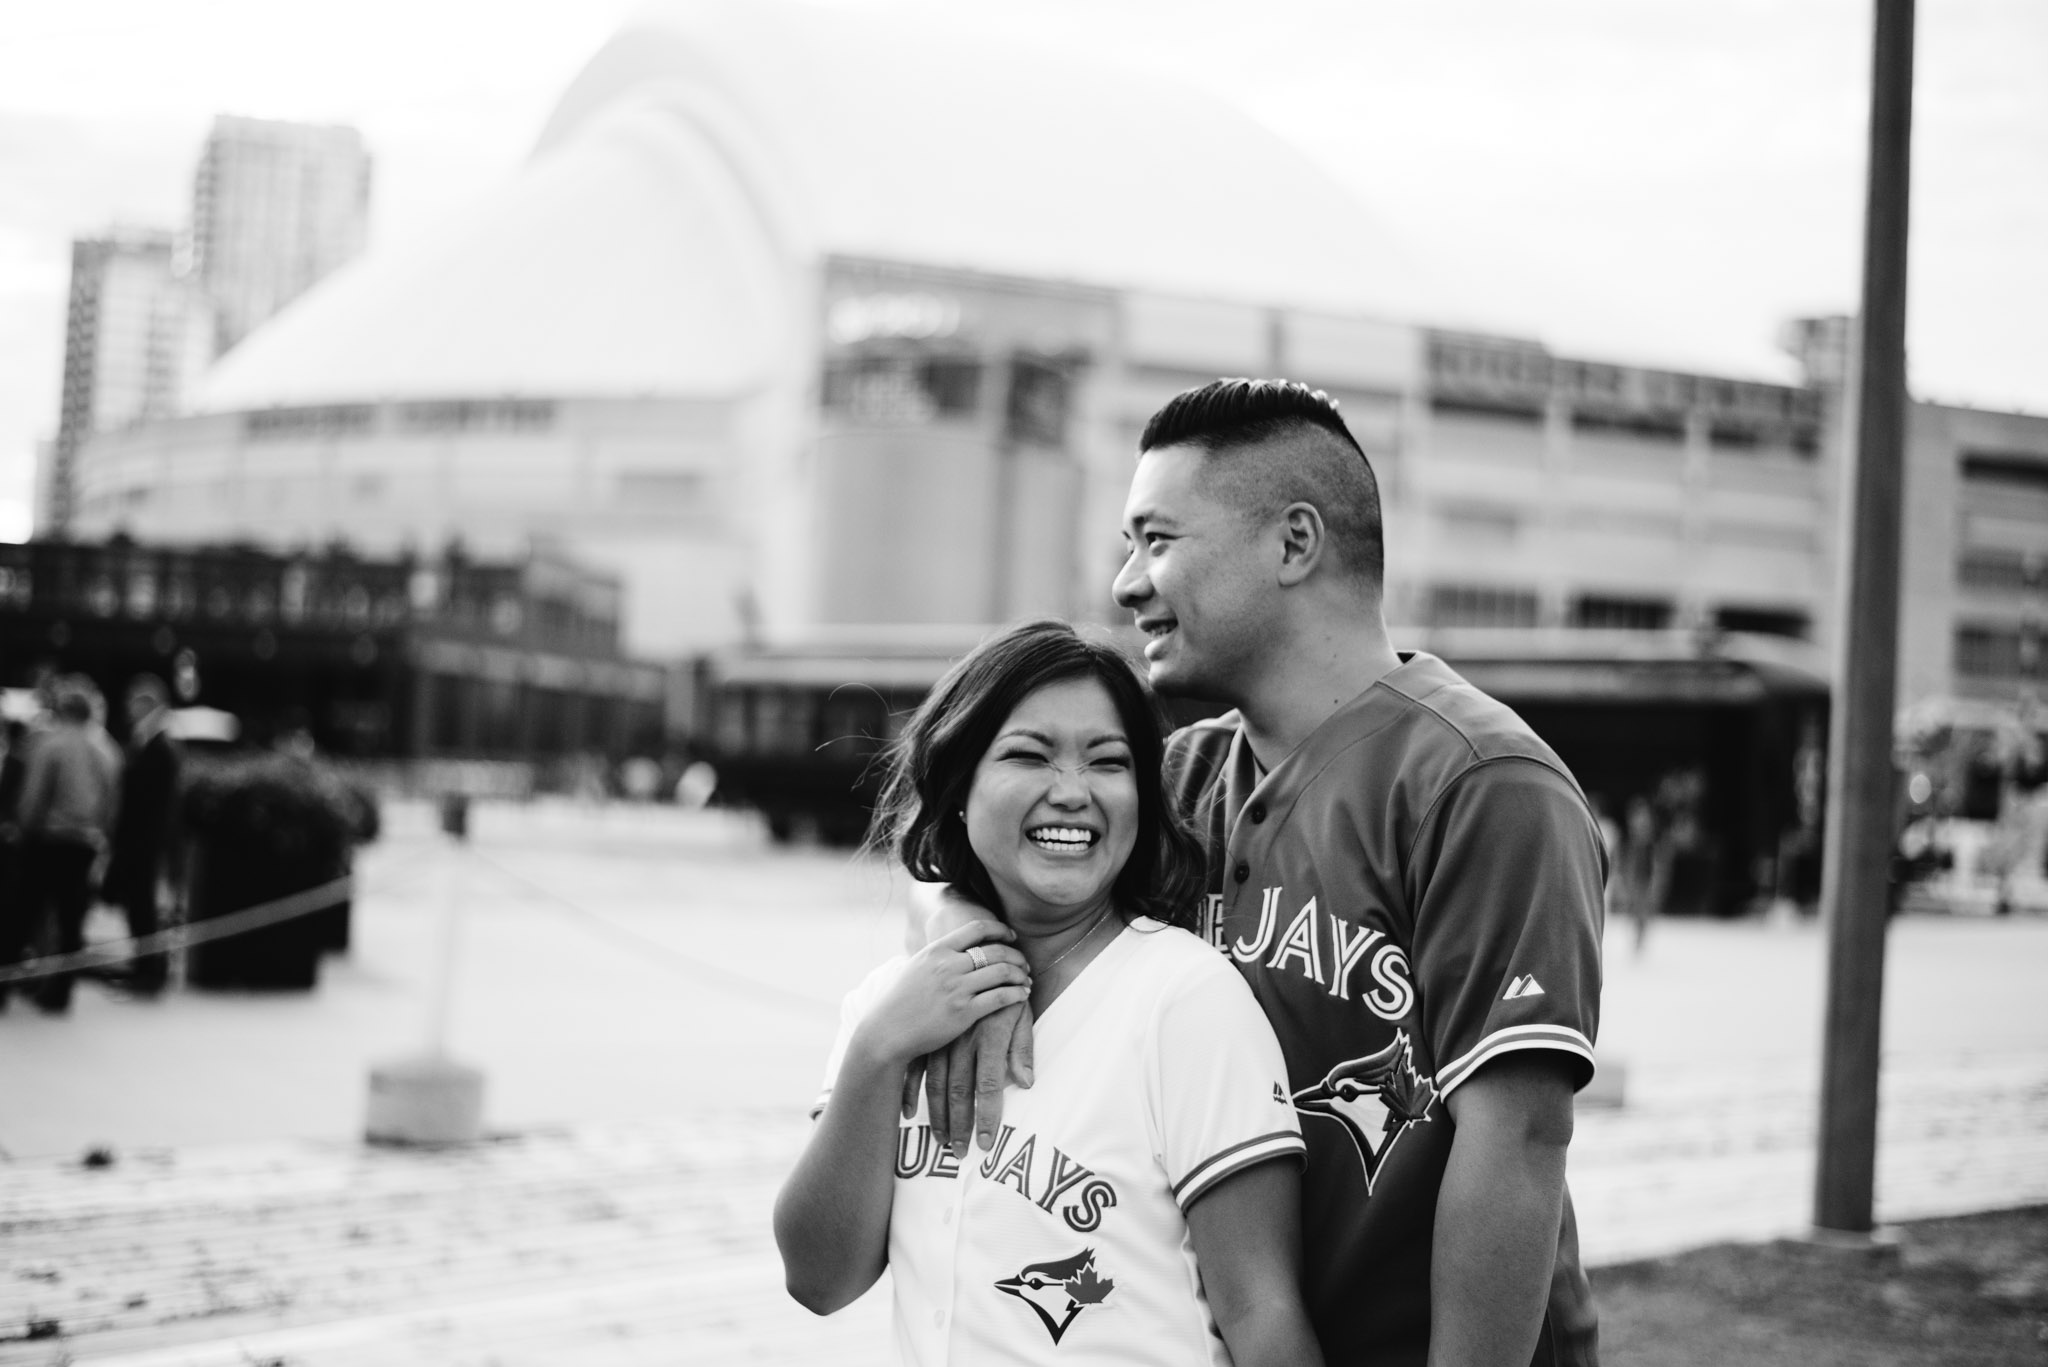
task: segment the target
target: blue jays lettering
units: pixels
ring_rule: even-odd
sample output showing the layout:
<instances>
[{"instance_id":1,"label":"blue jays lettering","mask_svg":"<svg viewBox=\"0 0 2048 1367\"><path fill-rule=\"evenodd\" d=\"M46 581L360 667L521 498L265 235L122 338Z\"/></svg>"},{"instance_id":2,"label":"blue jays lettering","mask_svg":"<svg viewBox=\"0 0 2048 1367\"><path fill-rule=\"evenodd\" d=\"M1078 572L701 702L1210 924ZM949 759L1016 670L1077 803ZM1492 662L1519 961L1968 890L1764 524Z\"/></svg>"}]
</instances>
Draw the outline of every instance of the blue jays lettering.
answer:
<instances>
[{"instance_id":1,"label":"blue jays lettering","mask_svg":"<svg viewBox=\"0 0 2048 1367\"><path fill-rule=\"evenodd\" d=\"M1038 1135L1027 1135L1017 1142L1015 1126L1006 1124L980 1167L981 1174L1046 1212L1057 1215L1074 1232L1091 1233L1100 1226L1104 1213L1119 1204L1115 1185L1048 1142L1041 1156ZM900 1179L921 1177L951 1179L958 1177L960 1160L945 1146L937 1142L926 1124L900 1126L895 1174Z\"/></svg>"}]
</instances>

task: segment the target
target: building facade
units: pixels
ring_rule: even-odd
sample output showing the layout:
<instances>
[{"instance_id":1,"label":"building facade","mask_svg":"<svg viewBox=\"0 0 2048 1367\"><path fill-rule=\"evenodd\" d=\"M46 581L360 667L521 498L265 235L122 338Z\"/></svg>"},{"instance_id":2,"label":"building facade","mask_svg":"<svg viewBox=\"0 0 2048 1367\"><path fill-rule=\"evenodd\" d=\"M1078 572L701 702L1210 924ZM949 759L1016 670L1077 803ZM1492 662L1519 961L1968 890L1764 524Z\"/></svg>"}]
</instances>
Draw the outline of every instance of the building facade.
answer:
<instances>
[{"instance_id":1,"label":"building facade","mask_svg":"<svg viewBox=\"0 0 2048 1367\"><path fill-rule=\"evenodd\" d=\"M194 177L191 216L192 268L216 311L215 354L226 351L340 265L360 254L366 242L371 162L361 136L355 129L222 115L214 121Z\"/></svg>"},{"instance_id":2,"label":"building facade","mask_svg":"<svg viewBox=\"0 0 2048 1367\"><path fill-rule=\"evenodd\" d=\"M39 469L38 526L58 533L69 527L75 508L74 469L79 448L90 435L170 416L211 358L211 317L203 299L179 269L173 234L152 230L118 230L107 235L73 241L58 430Z\"/></svg>"},{"instance_id":3,"label":"building facade","mask_svg":"<svg viewBox=\"0 0 2048 1367\"><path fill-rule=\"evenodd\" d=\"M619 643L620 584L558 556L541 553L510 560L479 559L454 548L430 557L369 558L339 549L283 555L250 548L182 548L118 541L0 544L0 687L25 688L45 669L90 674L112 698L138 673L154 673L171 685L178 699L235 713L253 740L303 726L328 755L365 761L496 762L534 770L600 757L661 754L667 745L665 671L624 656Z\"/></svg>"}]
</instances>

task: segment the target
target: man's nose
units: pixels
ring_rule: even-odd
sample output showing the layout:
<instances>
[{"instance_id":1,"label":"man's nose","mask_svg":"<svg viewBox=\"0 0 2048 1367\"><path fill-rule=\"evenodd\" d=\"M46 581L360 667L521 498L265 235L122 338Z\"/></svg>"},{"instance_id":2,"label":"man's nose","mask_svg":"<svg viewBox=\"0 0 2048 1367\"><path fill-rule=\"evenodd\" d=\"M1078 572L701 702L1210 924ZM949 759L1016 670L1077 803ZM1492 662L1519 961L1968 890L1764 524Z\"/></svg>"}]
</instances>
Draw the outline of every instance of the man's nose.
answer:
<instances>
[{"instance_id":1,"label":"man's nose","mask_svg":"<svg viewBox=\"0 0 2048 1367\"><path fill-rule=\"evenodd\" d=\"M1149 581L1143 570L1135 549L1123 563L1113 581L1112 596L1118 606L1128 610L1135 610L1151 593Z\"/></svg>"}]
</instances>

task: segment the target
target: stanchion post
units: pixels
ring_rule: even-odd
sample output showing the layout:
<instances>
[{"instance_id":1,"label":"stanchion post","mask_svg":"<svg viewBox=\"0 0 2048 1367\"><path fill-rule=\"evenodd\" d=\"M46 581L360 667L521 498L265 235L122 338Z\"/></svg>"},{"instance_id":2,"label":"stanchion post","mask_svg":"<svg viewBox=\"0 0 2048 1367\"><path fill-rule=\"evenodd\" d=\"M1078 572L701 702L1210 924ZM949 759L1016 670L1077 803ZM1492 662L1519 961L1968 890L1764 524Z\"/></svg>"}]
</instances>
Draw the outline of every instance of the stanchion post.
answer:
<instances>
[{"instance_id":1,"label":"stanchion post","mask_svg":"<svg viewBox=\"0 0 2048 1367\"><path fill-rule=\"evenodd\" d=\"M450 1007L458 958L466 841L469 833L469 802L466 794L450 793L440 799L441 828L448 838L437 965L429 989L426 1052L418 1057L379 1064L371 1070L365 1134L369 1143L398 1145L441 1146L473 1142L482 1134L483 1075L479 1069L453 1061L448 1050Z\"/></svg>"},{"instance_id":2,"label":"stanchion post","mask_svg":"<svg viewBox=\"0 0 2048 1367\"><path fill-rule=\"evenodd\" d=\"M1866 1237L1873 1229L1880 1025L1894 814L1893 737L1898 629L1900 532L1907 419L1905 330L1914 0L1876 0L1859 362L1855 392L1853 457L1847 462L1846 550L1831 742L1829 801L1825 834L1823 903L1828 949L1814 1225L1824 1235Z\"/></svg>"}]
</instances>

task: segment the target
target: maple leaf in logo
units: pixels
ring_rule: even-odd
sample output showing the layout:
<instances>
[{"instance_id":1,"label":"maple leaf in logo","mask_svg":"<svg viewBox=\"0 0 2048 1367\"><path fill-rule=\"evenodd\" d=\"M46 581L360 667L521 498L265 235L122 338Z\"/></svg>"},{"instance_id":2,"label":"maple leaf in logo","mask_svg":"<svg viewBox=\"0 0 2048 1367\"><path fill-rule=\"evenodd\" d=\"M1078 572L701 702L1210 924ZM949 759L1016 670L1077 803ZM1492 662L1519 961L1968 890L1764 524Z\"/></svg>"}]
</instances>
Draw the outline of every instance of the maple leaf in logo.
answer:
<instances>
[{"instance_id":1,"label":"maple leaf in logo","mask_svg":"<svg viewBox=\"0 0 2048 1367\"><path fill-rule=\"evenodd\" d=\"M1405 1031L1397 1031L1392 1041L1373 1054L1340 1062L1317 1084L1293 1093L1296 1108L1306 1117L1324 1117L1342 1124L1352 1141L1361 1160L1368 1194L1372 1191L1381 1163L1403 1134L1415 1124L1426 1123L1437 1094L1433 1083L1414 1069L1412 1044Z\"/></svg>"},{"instance_id":2,"label":"maple leaf in logo","mask_svg":"<svg viewBox=\"0 0 2048 1367\"><path fill-rule=\"evenodd\" d=\"M1115 1288L1115 1281L1098 1277L1092 1258L1078 1273L1064 1284L1064 1288L1072 1301L1079 1305L1101 1304Z\"/></svg>"},{"instance_id":3,"label":"maple leaf in logo","mask_svg":"<svg viewBox=\"0 0 2048 1367\"><path fill-rule=\"evenodd\" d=\"M1390 1131L1401 1124L1425 1119L1429 1108L1436 1098L1436 1090L1433 1084L1423 1079L1413 1067L1411 1049L1403 1039L1396 1065L1381 1086L1381 1098L1388 1111L1387 1127Z\"/></svg>"}]
</instances>

